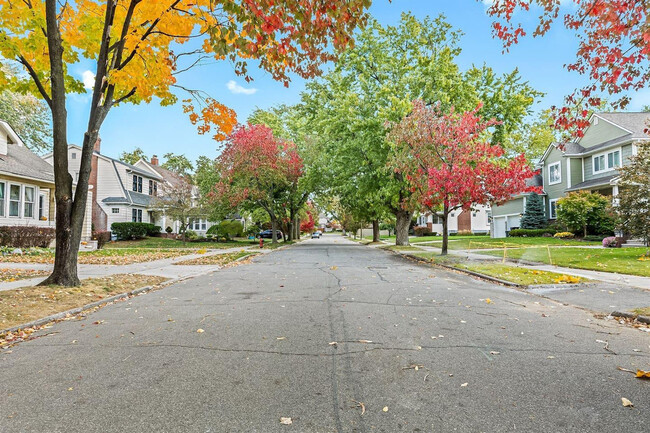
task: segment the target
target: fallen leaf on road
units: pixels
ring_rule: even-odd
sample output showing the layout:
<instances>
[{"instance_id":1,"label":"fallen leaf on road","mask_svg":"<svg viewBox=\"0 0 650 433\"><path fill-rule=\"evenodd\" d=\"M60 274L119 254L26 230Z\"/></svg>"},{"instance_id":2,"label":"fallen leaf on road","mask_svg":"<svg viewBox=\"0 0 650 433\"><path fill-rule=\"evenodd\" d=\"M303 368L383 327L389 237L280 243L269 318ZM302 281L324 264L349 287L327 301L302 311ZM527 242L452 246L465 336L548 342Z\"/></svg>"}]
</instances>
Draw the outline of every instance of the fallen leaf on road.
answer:
<instances>
[{"instance_id":1,"label":"fallen leaf on road","mask_svg":"<svg viewBox=\"0 0 650 433\"><path fill-rule=\"evenodd\" d=\"M634 406L632 402L626 398L621 398L622 402L622 405L625 407L632 407Z\"/></svg>"},{"instance_id":2,"label":"fallen leaf on road","mask_svg":"<svg viewBox=\"0 0 650 433\"><path fill-rule=\"evenodd\" d=\"M555 359L555 357L553 356L547 356L547 359Z\"/></svg>"},{"instance_id":3,"label":"fallen leaf on road","mask_svg":"<svg viewBox=\"0 0 650 433\"><path fill-rule=\"evenodd\" d=\"M292 418L290 417L280 417L280 423L286 425L291 425L292 423Z\"/></svg>"},{"instance_id":4,"label":"fallen leaf on road","mask_svg":"<svg viewBox=\"0 0 650 433\"><path fill-rule=\"evenodd\" d=\"M71 391L74 389L71 387L67 389L69 390L67 391Z\"/></svg>"},{"instance_id":5,"label":"fallen leaf on road","mask_svg":"<svg viewBox=\"0 0 650 433\"><path fill-rule=\"evenodd\" d=\"M331 266L330 269L333 270L337 270L338 268L338 266Z\"/></svg>"},{"instance_id":6,"label":"fallen leaf on road","mask_svg":"<svg viewBox=\"0 0 650 433\"><path fill-rule=\"evenodd\" d=\"M638 370L637 369L636 376L637 378L646 379L650 379L650 371Z\"/></svg>"},{"instance_id":7,"label":"fallen leaf on road","mask_svg":"<svg viewBox=\"0 0 650 433\"><path fill-rule=\"evenodd\" d=\"M363 402L358 402L354 400L352 400L356 405L351 407L356 408L361 408L361 415L364 415L366 410L365 406Z\"/></svg>"},{"instance_id":8,"label":"fallen leaf on road","mask_svg":"<svg viewBox=\"0 0 650 433\"><path fill-rule=\"evenodd\" d=\"M494 303L493 302L490 298L486 298L488 299L485 299L485 302L488 304Z\"/></svg>"},{"instance_id":9,"label":"fallen leaf on road","mask_svg":"<svg viewBox=\"0 0 650 433\"><path fill-rule=\"evenodd\" d=\"M286 337L276 337L276 340L286 340Z\"/></svg>"},{"instance_id":10,"label":"fallen leaf on road","mask_svg":"<svg viewBox=\"0 0 650 433\"><path fill-rule=\"evenodd\" d=\"M104 323L104 320L100 320L93 322L94 325L98 325Z\"/></svg>"},{"instance_id":11,"label":"fallen leaf on road","mask_svg":"<svg viewBox=\"0 0 650 433\"><path fill-rule=\"evenodd\" d=\"M373 342L370 340L358 340L359 343L368 344Z\"/></svg>"},{"instance_id":12,"label":"fallen leaf on road","mask_svg":"<svg viewBox=\"0 0 650 433\"><path fill-rule=\"evenodd\" d=\"M382 411L384 412L388 412L388 406L384 406L386 407L383 407Z\"/></svg>"},{"instance_id":13,"label":"fallen leaf on road","mask_svg":"<svg viewBox=\"0 0 650 433\"><path fill-rule=\"evenodd\" d=\"M491 351L490 354L493 355L498 355L501 353L497 351Z\"/></svg>"},{"instance_id":14,"label":"fallen leaf on road","mask_svg":"<svg viewBox=\"0 0 650 433\"><path fill-rule=\"evenodd\" d=\"M202 333L205 332L203 329L199 328L199 330L198 328L196 332L198 333Z\"/></svg>"},{"instance_id":15,"label":"fallen leaf on road","mask_svg":"<svg viewBox=\"0 0 650 433\"><path fill-rule=\"evenodd\" d=\"M467 387L468 385L468 383L464 383L459 386L463 387Z\"/></svg>"},{"instance_id":16,"label":"fallen leaf on road","mask_svg":"<svg viewBox=\"0 0 650 433\"><path fill-rule=\"evenodd\" d=\"M337 346L338 343L335 341L331 342L328 344L331 346Z\"/></svg>"},{"instance_id":17,"label":"fallen leaf on road","mask_svg":"<svg viewBox=\"0 0 650 433\"><path fill-rule=\"evenodd\" d=\"M175 320L171 318L168 318L167 321L170 322L175 322Z\"/></svg>"}]
</instances>

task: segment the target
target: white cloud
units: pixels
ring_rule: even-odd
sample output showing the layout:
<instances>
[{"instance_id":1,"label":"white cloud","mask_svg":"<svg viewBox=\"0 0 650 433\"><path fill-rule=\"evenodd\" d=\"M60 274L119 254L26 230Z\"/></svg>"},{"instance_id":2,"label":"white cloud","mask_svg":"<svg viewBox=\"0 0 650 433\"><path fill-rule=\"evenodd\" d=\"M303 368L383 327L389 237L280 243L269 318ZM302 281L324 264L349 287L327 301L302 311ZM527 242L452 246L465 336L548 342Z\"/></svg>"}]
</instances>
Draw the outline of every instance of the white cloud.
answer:
<instances>
[{"instance_id":1,"label":"white cloud","mask_svg":"<svg viewBox=\"0 0 650 433\"><path fill-rule=\"evenodd\" d=\"M232 93L237 94L242 94L251 95L257 92L259 90L256 88L245 88L242 86L238 84L233 80L230 80L226 85L227 87Z\"/></svg>"},{"instance_id":2,"label":"white cloud","mask_svg":"<svg viewBox=\"0 0 650 433\"><path fill-rule=\"evenodd\" d=\"M88 70L87 70L82 73L82 80L85 88L88 89L93 89L94 87L95 79L95 75L92 71Z\"/></svg>"}]
</instances>

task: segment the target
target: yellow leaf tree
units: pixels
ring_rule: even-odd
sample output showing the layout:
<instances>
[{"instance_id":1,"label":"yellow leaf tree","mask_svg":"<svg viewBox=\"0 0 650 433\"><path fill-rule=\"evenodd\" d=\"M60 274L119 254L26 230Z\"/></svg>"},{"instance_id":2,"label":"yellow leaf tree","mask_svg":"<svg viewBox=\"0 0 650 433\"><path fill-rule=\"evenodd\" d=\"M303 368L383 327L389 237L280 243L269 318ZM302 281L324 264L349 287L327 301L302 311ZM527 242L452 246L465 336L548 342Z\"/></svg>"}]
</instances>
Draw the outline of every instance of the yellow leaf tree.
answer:
<instances>
[{"instance_id":1,"label":"yellow leaf tree","mask_svg":"<svg viewBox=\"0 0 650 433\"><path fill-rule=\"evenodd\" d=\"M250 80L246 64L253 59L276 79L288 85L290 72L306 78L318 74L321 63L334 59L336 54L350 43L354 29L365 21L371 0L79 0L73 2L56 0L0 0L0 65L16 64L25 74L10 77L0 72L0 88L32 94L44 100L51 110L53 131L56 214L56 253L53 273L42 284L78 285L77 260L87 196L93 147L103 123L111 108L122 103L149 103L155 99L163 105L176 104L179 91L190 93L183 101L185 111L201 133L212 132L218 140L230 132L236 124L235 112L196 89L188 89L179 83L179 75L208 58L232 62L236 72ZM68 94L85 92L82 82L70 73L70 66L88 60L96 62L96 74L88 116L88 126L84 135L79 176L75 190L68 171L66 98Z\"/></svg>"}]
</instances>

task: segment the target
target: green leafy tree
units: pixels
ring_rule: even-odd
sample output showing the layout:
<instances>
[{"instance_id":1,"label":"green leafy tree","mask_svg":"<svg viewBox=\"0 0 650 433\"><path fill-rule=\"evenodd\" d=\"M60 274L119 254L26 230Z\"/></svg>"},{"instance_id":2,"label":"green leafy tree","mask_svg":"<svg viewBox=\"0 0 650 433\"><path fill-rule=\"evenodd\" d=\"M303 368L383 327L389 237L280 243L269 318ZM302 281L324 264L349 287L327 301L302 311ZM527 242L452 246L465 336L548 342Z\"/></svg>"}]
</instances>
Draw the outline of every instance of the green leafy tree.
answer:
<instances>
[{"instance_id":1,"label":"green leafy tree","mask_svg":"<svg viewBox=\"0 0 650 433\"><path fill-rule=\"evenodd\" d=\"M122 161L132 165L136 163L141 159L148 160L148 158L144 151L140 147L136 147L133 151L129 152L123 151L118 158Z\"/></svg>"},{"instance_id":2,"label":"green leafy tree","mask_svg":"<svg viewBox=\"0 0 650 433\"><path fill-rule=\"evenodd\" d=\"M180 175L185 176L190 176L194 168L192 162L184 155L177 155L173 153L167 153L163 156L165 160L161 165L164 168Z\"/></svg>"},{"instance_id":3,"label":"green leafy tree","mask_svg":"<svg viewBox=\"0 0 650 433\"><path fill-rule=\"evenodd\" d=\"M561 140L557 131L553 126L554 121L550 110L544 110L531 119L524 123L517 129L505 138L505 147L509 153L519 154L524 153L528 161L533 163L541 157L551 143Z\"/></svg>"},{"instance_id":4,"label":"green leafy tree","mask_svg":"<svg viewBox=\"0 0 650 433\"><path fill-rule=\"evenodd\" d=\"M545 228L548 224L548 220L545 214L545 208L543 200L537 193L533 192L527 197L525 210L520 222L521 229L536 229Z\"/></svg>"},{"instance_id":5,"label":"green leafy tree","mask_svg":"<svg viewBox=\"0 0 650 433\"><path fill-rule=\"evenodd\" d=\"M650 245L650 143L638 144L637 154L631 158L630 164L621 168L621 178L619 185L618 205L616 209L619 219L618 225L623 234L642 239L645 245Z\"/></svg>"},{"instance_id":6,"label":"green leafy tree","mask_svg":"<svg viewBox=\"0 0 650 433\"><path fill-rule=\"evenodd\" d=\"M610 199L600 194L586 191L573 192L558 200L557 205L557 218L559 223L564 225L571 231L575 233L582 233L583 236L587 236L591 232L594 234L604 234L613 231L614 222L610 208Z\"/></svg>"},{"instance_id":7,"label":"green leafy tree","mask_svg":"<svg viewBox=\"0 0 650 433\"><path fill-rule=\"evenodd\" d=\"M338 197L343 208L359 220L377 222L390 215L396 222L396 245L408 245L408 230L412 215L418 209L405 176L387 166L396 151L386 137L389 124L398 122L411 111L411 100L418 98L428 103L438 103L444 110L454 106L460 111L473 109L483 100L480 115L487 117L496 117L503 122L491 129L490 141L499 141L517 128L529 111L531 105L540 94L520 79L517 71L499 77L488 67L474 67L463 73L454 60L460 53L459 40L462 35L441 17L419 20L410 14L403 14L398 25L383 27L373 20L357 37L355 46L341 56L334 69L322 79L308 84L301 106L312 137L319 141L323 156L321 160L325 181L326 194Z\"/></svg>"}]
</instances>

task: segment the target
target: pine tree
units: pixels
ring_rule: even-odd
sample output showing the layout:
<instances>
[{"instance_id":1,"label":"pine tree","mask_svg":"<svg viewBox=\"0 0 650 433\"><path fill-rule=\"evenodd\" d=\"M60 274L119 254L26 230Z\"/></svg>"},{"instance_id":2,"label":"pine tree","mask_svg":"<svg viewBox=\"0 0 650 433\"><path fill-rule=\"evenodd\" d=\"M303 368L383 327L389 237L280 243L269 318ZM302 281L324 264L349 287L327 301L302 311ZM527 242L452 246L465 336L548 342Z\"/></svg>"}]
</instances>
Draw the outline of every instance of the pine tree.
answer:
<instances>
[{"instance_id":1,"label":"pine tree","mask_svg":"<svg viewBox=\"0 0 650 433\"><path fill-rule=\"evenodd\" d=\"M520 227L523 229L538 229L545 228L548 223L545 213L544 204L542 198L537 193L533 192L528 197L526 203L525 211L520 223Z\"/></svg>"}]
</instances>

